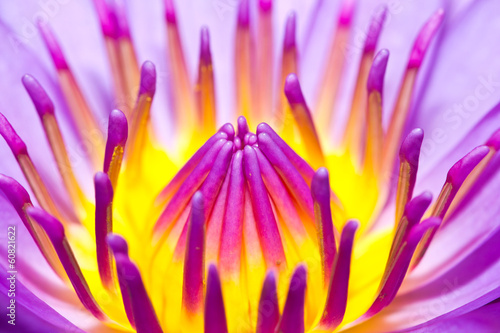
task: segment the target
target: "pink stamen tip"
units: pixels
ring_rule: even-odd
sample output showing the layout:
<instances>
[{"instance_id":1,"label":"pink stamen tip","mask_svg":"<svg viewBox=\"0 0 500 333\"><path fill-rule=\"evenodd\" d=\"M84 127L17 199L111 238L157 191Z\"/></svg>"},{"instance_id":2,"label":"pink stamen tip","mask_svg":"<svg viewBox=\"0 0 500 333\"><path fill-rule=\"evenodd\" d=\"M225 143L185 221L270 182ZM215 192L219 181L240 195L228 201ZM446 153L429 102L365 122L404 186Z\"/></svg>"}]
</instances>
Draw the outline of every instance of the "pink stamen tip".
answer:
<instances>
[{"instance_id":1,"label":"pink stamen tip","mask_svg":"<svg viewBox=\"0 0 500 333\"><path fill-rule=\"evenodd\" d=\"M422 217L432 201L432 192L426 191L412 199L405 207L405 216L408 218L409 228L419 223Z\"/></svg>"},{"instance_id":2,"label":"pink stamen tip","mask_svg":"<svg viewBox=\"0 0 500 333\"><path fill-rule=\"evenodd\" d=\"M281 317L277 331L286 333L299 332L304 332L305 329L304 324L304 316L305 294L307 283L307 273L305 265L299 265L295 270L291 278L290 285L282 316Z\"/></svg>"},{"instance_id":3,"label":"pink stamen tip","mask_svg":"<svg viewBox=\"0 0 500 333\"><path fill-rule=\"evenodd\" d=\"M449 171L447 177L447 182L451 183L454 188L458 189L462 184L470 173L489 152L490 148L483 145L475 148L465 156L453 165Z\"/></svg>"},{"instance_id":4,"label":"pink stamen tip","mask_svg":"<svg viewBox=\"0 0 500 333\"><path fill-rule=\"evenodd\" d=\"M248 27L250 23L250 18L249 1L247 0L241 0L239 5L238 12L238 25L242 27Z\"/></svg>"},{"instance_id":5,"label":"pink stamen tip","mask_svg":"<svg viewBox=\"0 0 500 333\"><path fill-rule=\"evenodd\" d=\"M27 204L31 205L31 201L28 192L14 179L10 177L0 174L0 189L5 195L12 205L18 214L18 215L23 216L24 214L23 209Z\"/></svg>"},{"instance_id":6,"label":"pink stamen tip","mask_svg":"<svg viewBox=\"0 0 500 333\"><path fill-rule=\"evenodd\" d=\"M34 104L37 111L40 117L42 117L46 114L54 114L54 105L49 97L46 92L36 79L30 75L25 74L22 79L23 84Z\"/></svg>"},{"instance_id":7,"label":"pink stamen tip","mask_svg":"<svg viewBox=\"0 0 500 333\"><path fill-rule=\"evenodd\" d=\"M387 6L384 5L380 8L378 8L376 13L372 17L367 36L365 43L364 51L365 53L372 52L376 49L376 46L386 18L387 14Z\"/></svg>"},{"instance_id":8,"label":"pink stamen tip","mask_svg":"<svg viewBox=\"0 0 500 333\"><path fill-rule=\"evenodd\" d=\"M120 37L130 38L131 37L130 33L130 29L128 23L127 14L125 6L125 3L123 1L118 1L115 5L115 11L114 11L117 23L117 25L119 28L119 33Z\"/></svg>"},{"instance_id":9,"label":"pink stamen tip","mask_svg":"<svg viewBox=\"0 0 500 333\"><path fill-rule=\"evenodd\" d=\"M128 123L126 117L122 111L116 109L111 111L109 118L108 125L108 136L106 144L104 163L104 167L103 168L104 172L108 172L111 161L113 157L114 151L117 146L125 147L126 142L128 137Z\"/></svg>"},{"instance_id":10,"label":"pink stamen tip","mask_svg":"<svg viewBox=\"0 0 500 333\"><path fill-rule=\"evenodd\" d=\"M328 170L323 167L318 169L313 178L311 185L311 191L315 206L320 209L315 209L315 215L317 212L320 216L314 216L317 222L316 227L321 229L321 240L323 244L321 246L322 252L322 257L324 261L323 266L325 281L329 281L332 267L336 253L336 244L334 234L334 229L332 219L330 203L330 186Z\"/></svg>"},{"instance_id":11,"label":"pink stamen tip","mask_svg":"<svg viewBox=\"0 0 500 333\"><path fill-rule=\"evenodd\" d=\"M490 137L486 143L486 145L492 148L496 151L500 150L500 129L499 129Z\"/></svg>"},{"instance_id":12,"label":"pink stamen tip","mask_svg":"<svg viewBox=\"0 0 500 333\"><path fill-rule=\"evenodd\" d=\"M157 77L155 65L150 61L145 61L141 67L141 71L140 86L139 95L145 94L153 97L155 93L156 87L156 81Z\"/></svg>"},{"instance_id":13,"label":"pink stamen tip","mask_svg":"<svg viewBox=\"0 0 500 333\"><path fill-rule=\"evenodd\" d=\"M115 255L119 254L123 254L128 256L128 245L125 239L121 236L117 234L113 233L109 233L106 238L107 243Z\"/></svg>"},{"instance_id":14,"label":"pink stamen tip","mask_svg":"<svg viewBox=\"0 0 500 333\"><path fill-rule=\"evenodd\" d=\"M27 149L25 144L15 131L11 125L2 113L0 113L0 134L4 139L13 153L16 157L22 154L27 154Z\"/></svg>"},{"instance_id":15,"label":"pink stamen tip","mask_svg":"<svg viewBox=\"0 0 500 333\"><path fill-rule=\"evenodd\" d=\"M38 28L49 51L53 60L55 67L59 70L70 69L66 61L59 44L53 32L47 24L38 21Z\"/></svg>"},{"instance_id":16,"label":"pink stamen tip","mask_svg":"<svg viewBox=\"0 0 500 333\"><path fill-rule=\"evenodd\" d=\"M111 13L107 5L105 0L94 0L94 4L100 21L101 26L104 36L112 38L118 38L118 28L116 24L116 20L111 19Z\"/></svg>"},{"instance_id":17,"label":"pink stamen tip","mask_svg":"<svg viewBox=\"0 0 500 333\"><path fill-rule=\"evenodd\" d=\"M175 7L173 1L174 0L165 0L165 17L167 22L169 23L176 24L176 18Z\"/></svg>"},{"instance_id":18,"label":"pink stamen tip","mask_svg":"<svg viewBox=\"0 0 500 333\"><path fill-rule=\"evenodd\" d=\"M227 123L222 126L221 127L218 132L222 132L227 134L227 140L231 141L233 140L235 135L235 131L233 125L229 123Z\"/></svg>"},{"instance_id":19,"label":"pink stamen tip","mask_svg":"<svg viewBox=\"0 0 500 333\"><path fill-rule=\"evenodd\" d=\"M137 332L159 333L163 332L160 326L153 307L144 286L141 275L136 265L126 256L122 254L116 254L115 259L118 276L122 290L122 294L124 299L124 303L129 304L135 326Z\"/></svg>"},{"instance_id":20,"label":"pink stamen tip","mask_svg":"<svg viewBox=\"0 0 500 333\"><path fill-rule=\"evenodd\" d=\"M344 0L344 1L341 8L339 17L338 21L338 25L341 26L348 26L351 24L352 18L354 14L355 4L355 0Z\"/></svg>"},{"instance_id":21,"label":"pink stamen tip","mask_svg":"<svg viewBox=\"0 0 500 333\"><path fill-rule=\"evenodd\" d=\"M239 116L237 120L237 135L243 143L244 142L245 135L249 133L249 129L248 124L245 117L243 116Z\"/></svg>"},{"instance_id":22,"label":"pink stamen tip","mask_svg":"<svg viewBox=\"0 0 500 333\"><path fill-rule=\"evenodd\" d=\"M280 317L277 292L276 279L275 275L273 271L269 271L266 276L263 285L259 302L259 307L256 333L271 333L275 332L276 327L279 321Z\"/></svg>"},{"instance_id":23,"label":"pink stamen tip","mask_svg":"<svg viewBox=\"0 0 500 333\"><path fill-rule=\"evenodd\" d=\"M204 320L204 332L209 333L226 333L228 332L221 286L219 275L215 265L211 264L208 269L205 305Z\"/></svg>"},{"instance_id":24,"label":"pink stamen tip","mask_svg":"<svg viewBox=\"0 0 500 333\"><path fill-rule=\"evenodd\" d=\"M302 93L300 84L298 78L296 74L292 73L287 76L284 87L284 92L290 104L306 104L305 99Z\"/></svg>"},{"instance_id":25,"label":"pink stamen tip","mask_svg":"<svg viewBox=\"0 0 500 333\"><path fill-rule=\"evenodd\" d=\"M259 9L264 12L270 11L272 8L272 0L259 0Z\"/></svg>"},{"instance_id":26,"label":"pink stamen tip","mask_svg":"<svg viewBox=\"0 0 500 333\"><path fill-rule=\"evenodd\" d=\"M417 128L411 131L404 140L400 148L399 157L403 160L409 162L411 166L418 166L420 151L423 140L424 134L423 129Z\"/></svg>"},{"instance_id":27,"label":"pink stamen tip","mask_svg":"<svg viewBox=\"0 0 500 333\"><path fill-rule=\"evenodd\" d=\"M439 9L438 11L434 13L429 20L425 23L420 32L415 42L409 59L408 68L416 68L420 66L422 62L426 52L434 36L441 24L444 16L444 12L443 9Z\"/></svg>"},{"instance_id":28,"label":"pink stamen tip","mask_svg":"<svg viewBox=\"0 0 500 333\"><path fill-rule=\"evenodd\" d=\"M187 238L184 266L183 291L183 295L182 299L183 307L191 313L193 313L199 310L199 306L203 304L204 261L205 245L205 222L204 201L203 192L199 191L194 194L191 203L191 212Z\"/></svg>"},{"instance_id":29,"label":"pink stamen tip","mask_svg":"<svg viewBox=\"0 0 500 333\"><path fill-rule=\"evenodd\" d=\"M287 18L285 30L284 45L284 49L287 50L292 49L296 47L296 38L295 40L296 32L296 14L295 12L291 12L288 16Z\"/></svg>"},{"instance_id":30,"label":"pink stamen tip","mask_svg":"<svg viewBox=\"0 0 500 333\"><path fill-rule=\"evenodd\" d=\"M46 212L42 209L35 207L29 207L27 210L28 215L34 219L46 232L50 239L54 243L61 243L65 237L65 233L64 228L60 221L55 218Z\"/></svg>"},{"instance_id":31,"label":"pink stamen tip","mask_svg":"<svg viewBox=\"0 0 500 333\"><path fill-rule=\"evenodd\" d=\"M367 89L369 93L376 91L382 95L383 91L383 87L385 74L389 56L390 52L386 49L382 49L375 55L369 74L367 81Z\"/></svg>"},{"instance_id":32,"label":"pink stamen tip","mask_svg":"<svg viewBox=\"0 0 500 333\"><path fill-rule=\"evenodd\" d=\"M212 61L211 53L210 48L210 37L208 27L204 26L201 30L200 54L200 61L205 64L207 65L211 63Z\"/></svg>"},{"instance_id":33,"label":"pink stamen tip","mask_svg":"<svg viewBox=\"0 0 500 333\"><path fill-rule=\"evenodd\" d=\"M321 328L333 330L341 323L344 317L347 303L347 296L350 272L350 267L352 251L355 233L359 226L358 222L354 220L349 220L345 225L342 231L338 250L332 277L325 307L320 323Z\"/></svg>"}]
</instances>

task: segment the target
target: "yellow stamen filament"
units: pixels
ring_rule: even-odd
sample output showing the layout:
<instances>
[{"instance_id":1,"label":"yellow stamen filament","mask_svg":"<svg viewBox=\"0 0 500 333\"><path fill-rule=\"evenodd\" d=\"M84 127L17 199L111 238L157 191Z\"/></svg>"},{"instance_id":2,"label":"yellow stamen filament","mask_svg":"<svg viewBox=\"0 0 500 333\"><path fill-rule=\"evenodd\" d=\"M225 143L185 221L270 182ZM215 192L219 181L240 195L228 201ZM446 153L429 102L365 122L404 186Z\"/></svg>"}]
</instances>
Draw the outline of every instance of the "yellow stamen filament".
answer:
<instances>
[{"instance_id":1,"label":"yellow stamen filament","mask_svg":"<svg viewBox=\"0 0 500 333\"><path fill-rule=\"evenodd\" d=\"M383 140L384 134L382 126L382 101L380 93L375 91L369 95L368 100L367 127L367 135L364 167L366 171L371 171L377 178L380 173L382 158L381 160L382 154Z\"/></svg>"},{"instance_id":2,"label":"yellow stamen filament","mask_svg":"<svg viewBox=\"0 0 500 333\"><path fill-rule=\"evenodd\" d=\"M282 61L281 76L281 84L278 91L280 91L280 96L278 99L277 118L281 120L282 126L282 136L288 140L292 140L294 131L294 118L290 107L283 92L283 88L285 84L286 78L289 74L293 73L297 73L298 69L297 62L297 55L296 48L295 47L291 48L286 48L283 53Z\"/></svg>"},{"instance_id":3,"label":"yellow stamen filament","mask_svg":"<svg viewBox=\"0 0 500 333\"><path fill-rule=\"evenodd\" d=\"M114 150L107 174L109 178L114 189L116 189L116 186L124 154L124 146L118 145L117 145Z\"/></svg>"},{"instance_id":4,"label":"yellow stamen filament","mask_svg":"<svg viewBox=\"0 0 500 333\"><path fill-rule=\"evenodd\" d=\"M272 10L261 10L259 14L258 29L258 33L257 38L258 42L257 55L257 76L255 81L256 85L256 95L257 107L252 112L251 118L249 119L249 126L252 127L265 120L265 115L270 114L272 110L273 82L272 74L273 72L273 57L272 14Z\"/></svg>"},{"instance_id":5,"label":"yellow stamen filament","mask_svg":"<svg viewBox=\"0 0 500 333\"><path fill-rule=\"evenodd\" d=\"M119 102L119 107L123 110L126 115L130 115L130 112L132 108L133 98L134 95L127 94L126 82L122 74L121 68L120 51L115 38L105 37L105 42L114 83L115 93L116 98Z\"/></svg>"},{"instance_id":6,"label":"yellow stamen filament","mask_svg":"<svg viewBox=\"0 0 500 333\"><path fill-rule=\"evenodd\" d=\"M138 63L135 52L132 42L129 37L123 37L118 40L118 44L120 53L121 65L121 71L124 82L126 94L125 96L136 96L138 89L137 89L140 79L140 73ZM132 100L130 97L128 100Z\"/></svg>"},{"instance_id":7,"label":"yellow stamen filament","mask_svg":"<svg viewBox=\"0 0 500 333\"><path fill-rule=\"evenodd\" d=\"M216 130L216 115L215 94L213 72L212 64L200 63L198 83L196 89L199 95L199 127L205 133L205 137L207 137Z\"/></svg>"},{"instance_id":8,"label":"yellow stamen filament","mask_svg":"<svg viewBox=\"0 0 500 333\"><path fill-rule=\"evenodd\" d=\"M238 26L236 34L235 66L236 78L236 97L238 114L244 115L248 122L250 121L254 110L252 107L251 96L251 92L250 75L251 71L250 54L250 32L248 26L244 27Z\"/></svg>"},{"instance_id":9,"label":"yellow stamen filament","mask_svg":"<svg viewBox=\"0 0 500 333\"><path fill-rule=\"evenodd\" d=\"M405 207L408 202L408 195L410 188L410 176L411 166L408 161L402 161L400 165L398 184L396 198L396 215L395 222L397 226L402 217Z\"/></svg>"}]
</instances>

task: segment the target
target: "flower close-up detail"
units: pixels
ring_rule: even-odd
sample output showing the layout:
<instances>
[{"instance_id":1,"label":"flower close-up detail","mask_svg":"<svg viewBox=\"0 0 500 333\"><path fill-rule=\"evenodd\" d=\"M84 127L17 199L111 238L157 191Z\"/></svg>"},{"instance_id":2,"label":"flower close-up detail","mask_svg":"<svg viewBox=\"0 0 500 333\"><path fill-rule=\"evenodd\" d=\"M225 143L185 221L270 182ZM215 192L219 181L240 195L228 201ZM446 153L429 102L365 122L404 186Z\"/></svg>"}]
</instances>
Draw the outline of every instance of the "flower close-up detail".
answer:
<instances>
[{"instance_id":1,"label":"flower close-up detail","mask_svg":"<svg viewBox=\"0 0 500 333\"><path fill-rule=\"evenodd\" d=\"M499 4L494 0L475 1L277 0L31 0L0 2L0 135L4 138L0 146L0 332L205 332L209 333L394 332L500 332L500 158L500 63L497 59L500 31Z\"/></svg>"}]
</instances>

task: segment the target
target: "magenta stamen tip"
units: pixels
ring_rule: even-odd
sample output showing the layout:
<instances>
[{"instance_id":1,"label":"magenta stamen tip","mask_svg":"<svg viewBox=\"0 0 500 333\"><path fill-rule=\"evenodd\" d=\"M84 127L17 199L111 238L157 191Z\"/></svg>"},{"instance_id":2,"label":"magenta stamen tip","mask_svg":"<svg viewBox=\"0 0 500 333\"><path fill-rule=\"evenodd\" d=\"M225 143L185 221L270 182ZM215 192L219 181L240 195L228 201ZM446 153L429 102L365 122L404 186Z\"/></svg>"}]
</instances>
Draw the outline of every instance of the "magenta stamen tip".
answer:
<instances>
[{"instance_id":1,"label":"magenta stamen tip","mask_svg":"<svg viewBox=\"0 0 500 333\"><path fill-rule=\"evenodd\" d=\"M31 201L28 192L14 179L5 175L0 174L0 189L5 195L12 205L21 216L23 214L22 210L25 204L31 204Z\"/></svg>"},{"instance_id":2,"label":"magenta stamen tip","mask_svg":"<svg viewBox=\"0 0 500 333\"><path fill-rule=\"evenodd\" d=\"M204 26L203 26L201 30L200 55L200 61L205 64L210 64L212 61L210 47L210 38L209 31L208 27Z\"/></svg>"},{"instance_id":3,"label":"magenta stamen tip","mask_svg":"<svg viewBox=\"0 0 500 333\"><path fill-rule=\"evenodd\" d=\"M248 27L250 23L250 19L249 2L248 0L241 0L239 5L238 12L238 25L242 27Z\"/></svg>"},{"instance_id":4,"label":"magenta stamen tip","mask_svg":"<svg viewBox=\"0 0 500 333\"><path fill-rule=\"evenodd\" d=\"M111 19L111 13L107 5L105 0L94 0L94 2L100 22L102 31L105 36L112 38L118 38L118 28L116 24L116 20Z\"/></svg>"},{"instance_id":5,"label":"magenta stamen tip","mask_svg":"<svg viewBox=\"0 0 500 333\"><path fill-rule=\"evenodd\" d=\"M115 255L118 254L122 254L126 256L128 256L128 245L126 241L123 237L119 235L114 233L111 233L107 235L106 240L109 246L112 250Z\"/></svg>"},{"instance_id":6,"label":"magenta stamen tip","mask_svg":"<svg viewBox=\"0 0 500 333\"><path fill-rule=\"evenodd\" d=\"M42 117L46 114L54 114L54 105L44 89L35 78L28 74L23 76L22 81L24 86L31 98L40 117Z\"/></svg>"},{"instance_id":7,"label":"magenta stamen tip","mask_svg":"<svg viewBox=\"0 0 500 333\"><path fill-rule=\"evenodd\" d=\"M214 264L210 264L208 269L205 306L204 319L204 333L226 333L228 332L221 285L219 275L216 267Z\"/></svg>"},{"instance_id":8,"label":"magenta stamen tip","mask_svg":"<svg viewBox=\"0 0 500 333\"><path fill-rule=\"evenodd\" d=\"M272 8L272 0L259 0L259 9L264 12L270 11Z\"/></svg>"},{"instance_id":9,"label":"magenta stamen tip","mask_svg":"<svg viewBox=\"0 0 500 333\"><path fill-rule=\"evenodd\" d=\"M329 174L327 169L321 166L316 172L311 183L311 191L314 199L321 202L329 204L330 198L330 191Z\"/></svg>"},{"instance_id":10,"label":"magenta stamen tip","mask_svg":"<svg viewBox=\"0 0 500 333\"><path fill-rule=\"evenodd\" d=\"M406 205L405 210L405 214L408 220L412 224L419 223L422 217L432 201L432 192L426 191L414 198Z\"/></svg>"},{"instance_id":11,"label":"magenta stamen tip","mask_svg":"<svg viewBox=\"0 0 500 333\"><path fill-rule=\"evenodd\" d=\"M28 207L27 211L28 215L36 221L46 232L49 237L53 243L58 243L62 242L65 236L64 228L60 221L55 218L40 208L34 207Z\"/></svg>"},{"instance_id":12,"label":"magenta stamen tip","mask_svg":"<svg viewBox=\"0 0 500 333\"><path fill-rule=\"evenodd\" d=\"M380 8L378 8L376 13L372 17L367 36L365 43L364 51L365 53L374 51L375 49L387 15L387 7L388 6L384 5Z\"/></svg>"},{"instance_id":13,"label":"magenta stamen tip","mask_svg":"<svg viewBox=\"0 0 500 333\"><path fill-rule=\"evenodd\" d=\"M239 116L237 120L237 136L240 138L241 142L247 144L244 142L245 136L245 135L249 133L249 129L247 121L245 117L243 116Z\"/></svg>"},{"instance_id":14,"label":"magenta stamen tip","mask_svg":"<svg viewBox=\"0 0 500 333\"><path fill-rule=\"evenodd\" d=\"M141 68L140 88L139 95L146 94L153 97L156 89L156 78L157 78L155 65L150 61L145 61Z\"/></svg>"},{"instance_id":15,"label":"magenta stamen tip","mask_svg":"<svg viewBox=\"0 0 500 333\"><path fill-rule=\"evenodd\" d=\"M288 16L287 18L285 31L284 44L284 48L285 50L289 50L295 48L296 44L295 36L296 34L296 14L293 10Z\"/></svg>"},{"instance_id":16,"label":"magenta stamen tip","mask_svg":"<svg viewBox=\"0 0 500 333\"><path fill-rule=\"evenodd\" d=\"M175 7L173 1L174 0L165 0L165 17L167 22L169 23L176 24L176 18Z\"/></svg>"},{"instance_id":17,"label":"magenta stamen tip","mask_svg":"<svg viewBox=\"0 0 500 333\"><path fill-rule=\"evenodd\" d=\"M0 134L4 139L16 157L21 154L27 154L27 149L25 144L15 131L9 122L1 112L0 115Z\"/></svg>"},{"instance_id":18,"label":"magenta stamen tip","mask_svg":"<svg viewBox=\"0 0 500 333\"><path fill-rule=\"evenodd\" d=\"M296 74L293 73L288 75L286 79L284 88L284 92L290 104L305 104L305 100L301 90L300 84L298 78Z\"/></svg>"},{"instance_id":19,"label":"magenta stamen tip","mask_svg":"<svg viewBox=\"0 0 500 333\"><path fill-rule=\"evenodd\" d=\"M433 37L437 31L441 24L444 16L444 10L439 8L424 25L420 31L415 42L409 59L408 68L416 68L420 66L427 50Z\"/></svg>"},{"instance_id":20,"label":"magenta stamen tip","mask_svg":"<svg viewBox=\"0 0 500 333\"><path fill-rule=\"evenodd\" d=\"M231 141L233 140L235 135L235 131L233 125L229 123L225 123L227 124L222 125L218 132L221 132L227 134L227 140Z\"/></svg>"},{"instance_id":21,"label":"magenta stamen tip","mask_svg":"<svg viewBox=\"0 0 500 333\"><path fill-rule=\"evenodd\" d=\"M47 24L39 21L37 23L39 30L50 53L53 60L54 64L58 70L69 69L69 67L65 59L59 44L53 32Z\"/></svg>"},{"instance_id":22,"label":"magenta stamen tip","mask_svg":"<svg viewBox=\"0 0 500 333\"><path fill-rule=\"evenodd\" d=\"M278 332L304 332L304 316L305 294L307 283L307 271L305 265L300 264L295 270L291 278L290 285L282 315L279 324L279 329L275 330Z\"/></svg>"},{"instance_id":23,"label":"magenta stamen tip","mask_svg":"<svg viewBox=\"0 0 500 333\"><path fill-rule=\"evenodd\" d=\"M447 182L451 183L455 187L461 186L464 181L470 173L481 161L485 156L489 153L490 149L488 146L483 145L475 148L465 156L453 165L449 171L447 177Z\"/></svg>"},{"instance_id":24,"label":"magenta stamen tip","mask_svg":"<svg viewBox=\"0 0 500 333\"><path fill-rule=\"evenodd\" d=\"M95 174L94 178L94 182L96 191L95 195L96 199L96 202L108 203L113 200L113 188L110 180L107 174L99 171Z\"/></svg>"},{"instance_id":25,"label":"magenta stamen tip","mask_svg":"<svg viewBox=\"0 0 500 333\"><path fill-rule=\"evenodd\" d=\"M498 129L488 140L486 143L486 145L492 148L496 151L500 150L500 129Z\"/></svg>"},{"instance_id":26,"label":"magenta stamen tip","mask_svg":"<svg viewBox=\"0 0 500 333\"><path fill-rule=\"evenodd\" d=\"M386 70L388 60L389 56L389 51L386 49L381 49L376 55L373 60L372 66L371 66L369 74L367 81L367 89L369 93L376 91L382 95L383 90L384 78Z\"/></svg>"},{"instance_id":27,"label":"magenta stamen tip","mask_svg":"<svg viewBox=\"0 0 500 333\"><path fill-rule=\"evenodd\" d=\"M115 146L118 145L124 146L128 137L128 124L127 119L124 113L117 109L113 109L110 114L108 124L108 140L114 143Z\"/></svg>"},{"instance_id":28,"label":"magenta stamen tip","mask_svg":"<svg viewBox=\"0 0 500 333\"><path fill-rule=\"evenodd\" d=\"M355 4L355 0L345 0L342 4L338 21L338 25L341 26L349 26L351 23L354 12Z\"/></svg>"},{"instance_id":29,"label":"magenta stamen tip","mask_svg":"<svg viewBox=\"0 0 500 333\"><path fill-rule=\"evenodd\" d=\"M401 159L403 159L413 165L418 165L419 156L424 134L423 129L417 128L411 131L404 140L400 148L400 152L399 154Z\"/></svg>"}]
</instances>

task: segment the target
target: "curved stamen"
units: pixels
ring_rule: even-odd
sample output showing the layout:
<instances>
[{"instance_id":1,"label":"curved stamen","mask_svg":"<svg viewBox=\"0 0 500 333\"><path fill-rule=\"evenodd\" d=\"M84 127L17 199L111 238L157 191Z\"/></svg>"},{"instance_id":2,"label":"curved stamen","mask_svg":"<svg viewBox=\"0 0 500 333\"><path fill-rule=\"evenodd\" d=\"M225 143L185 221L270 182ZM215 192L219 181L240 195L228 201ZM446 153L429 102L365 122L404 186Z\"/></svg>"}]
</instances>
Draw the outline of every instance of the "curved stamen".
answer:
<instances>
[{"instance_id":1,"label":"curved stamen","mask_svg":"<svg viewBox=\"0 0 500 333\"><path fill-rule=\"evenodd\" d=\"M124 154L125 146L128 136L128 123L124 113L116 109L110 112L108 124L108 136L106 144L103 171L107 174L112 184L114 189L116 189L119 174Z\"/></svg>"},{"instance_id":2,"label":"curved stamen","mask_svg":"<svg viewBox=\"0 0 500 333\"><path fill-rule=\"evenodd\" d=\"M266 276L263 285L260 297L258 308L258 317L257 322L256 333L274 333L278 324L280 317L277 292L276 279L275 275L273 271L269 271Z\"/></svg>"},{"instance_id":3,"label":"curved stamen","mask_svg":"<svg viewBox=\"0 0 500 333\"><path fill-rule=\"evenodd\" d=\"M209 265L207 276L207 281L204 316L204 333L227 333L228 331L226 321L226 316L224 306L224 301L223 301L221 285L218 272L215 265Z\"/></svg>"},{"instance_id":4,"label":"curved stamen","mask_svg":"<svg viewBox=\"0 0 500 333\"><path fill-rule=\"evenodd\" d=\"M198 119L198 125L202 132L206 133L207 135L215 130L216 126L216 112L215 89L212 60L210 48L210 42L209 31L207 27L203 27L201 31L200 52L198 71L198 80L196 88L197 93L199 114Z\"/></svg>"},{"instance_id":5,"label":"curved stamen","mask_svg":"<svg viewBox=\"0 0 500 333\"><path fill-rule=\"evenodd\" d=\"M314 208L317 234L321 252L323 276L323 280L326 287L329 284L335 258L337 252L330 203L330 185L328 172L326 168L321 168L316 172L311 185L311 191L314 202Z\"/></svg>"},{"instance_id":6,"label":"curved stamen","mask_svg":"<svg viewBox=\"0 0 500 333\"><path fill-rule=\"evenodd\" d=\"M294 74L289 74L285 83L284 90L294 118L299 130L304 145L308 147L307 153L314 169L325 165L325 161L319 138L309 109L305 101L297 76Z\"/></svg>"},{"instance_id":7,"label":"curved stamen","mask_svg":"<svg viewBox=\"0 0 500 333\"><path fill-rule=\"evenodd\" d=\"M0 190L3 192L14 208L28 231L43 255L56 274L63 279L65 279L66 275L63 268L60 263L48 237L44 230L36 223L34 223L27 213L27 209L32 206L32 204L28 192L16 181L13 179L0 173Z\"/></svg>"},{"instance_id":8,"label":"curved stamen","mask_svg":"<svg viewBox=\"0 0 500 333\"><path fill-rule=\"evenodd\" d=\"M417 175L420 152L424 134L422 129L417 128L411 131L402 143L400 150L400 166L396 200L396 213L395 220L397 224L402 217L404 208L412 197Z\"/></svg>"},{"instance_id":9,"label":"curved stamen","mask_svg":"<svg viewBox=\"0 0 500 333\"><path fill-rule=\"evenodd\" d=\"M12 127L6 118L0 112L0 134L5 140L18 162L30 186L40 206L45 210L56 216L56 217L60 219L62 215L55 204L48 190L39 173L35 167L29 155L25 144ZM72 222L76 222L73 219Z\"/></svg>"},{"instance_id":10,"label":"curved stamen","mask_svg":"<svg viewBox=\"0 0 500 333\"><path fill-rule=\"evenodd\" d=\"M40 208L31 207L27 209L28 215L36 221L45 231L50 239L62 265L78 297L87 310L89 310L98 320L105 321L109 320L103 312L94 298L86 281L65 235L64 228L60 222Z\"/></svg>"},{"instance_id":11,"label":"curved stamen","mask_svg":"<svg viewBox=\"0 0 500 333\"><path fill-rule=\"evenodd\" d=\"M382 123L383 83L389 56L389 52L386 48L378 52L374 58L367 81L368 100L367 115L367 126L366 145L364 165L365 170L371 170L375 176L379 176L382 162L382 152L384 133Z\"/></svg>"},{"instance_id":12,"label":"curved stamen","mask_svg":"<svg viewBox=\"0 0 500 333\"><path fill-rule=\"evenodd\" d=\"M95 223L96 253L99 273L103 286L108 290L112 290L113 286L113 282L111 253L106 240L107 235L112 232L112 212L113 188L110 180L106 174L102 172L97 172L94 178L95 190Z\"/></svg>"},{"instance_id":13,"label":"curved stamen","mask_svg":"<svg viewBox=\"0 0 500 333\"><path fill-rule=\"evenodd\" d=\"M441 220L445 218L447 211L455 197L458 191L467 177L473 170L489 152L489 148L486 146L479 146L474 149L464 157L453 165L451 169L449 170L446 181L435 203L431 216L439 217ZM439 226L430 228L426 233L418 247L412 267L415 268L422 259L426 252L428 247L440 225Z\"/></svg>"},{"instance_id":14,"label":"curved stamen","mask_svg":"<svg viewBox=\"0 0 500 333\"><path fill-rule=\"evenodd\" d=\"M182 320L183 326L186 330L199 331L203 325L203 320L202 316L203 310L203 291L205 267L204 268L205 245L205 215L204 198L201 192L196 192L193 197L192 202L191 214L187 237L184 265L182 303Z\"/></svg>"},{"instance_id":15,"label":"curved stamen","mask_svg":"<svg viewBox=\"0 0 500 333\"><path fill-rule=\"evenodd\" d=\"M349 220L343 228L339 245L339 249L337 253L333 269L333 274L331 278L326 304L319 325L319 329L330 330L334 330L343 320L346 308L349 279L350 271L351 257L355 233L359 225L358 221Z\"/></svg>"},{"instance_id":16,"label":"curved stamen","mask_svg":"<svg viewBox=\"0 0 500 333\"><path fill-rule=\"evenodd\" d=\"M60 174L63 180L63 182L75 208L75 212L80 218L85 212L84 203L86 199L74 174L59 126L54 114L54 106L51 100L45 91L35 78L29 75L25 75L22 79L23 84L31 98L42 122L43 127L48 140Z\"/></svg>"},{"instance_id":17,"label":"curved stamen","mask_svg":"<svg viewBox=\"0 0 500 333\"><path fill-rule=\"evenodd\" d=\"M304 322L305 295L307 283L306 277L307 275L306 267L303 265L299 265L295 270L290 281L290 285L282 316L281 317L279 322L277 331L285 333L301 332L305 331Z\"/></svg>"}]
</instances>

